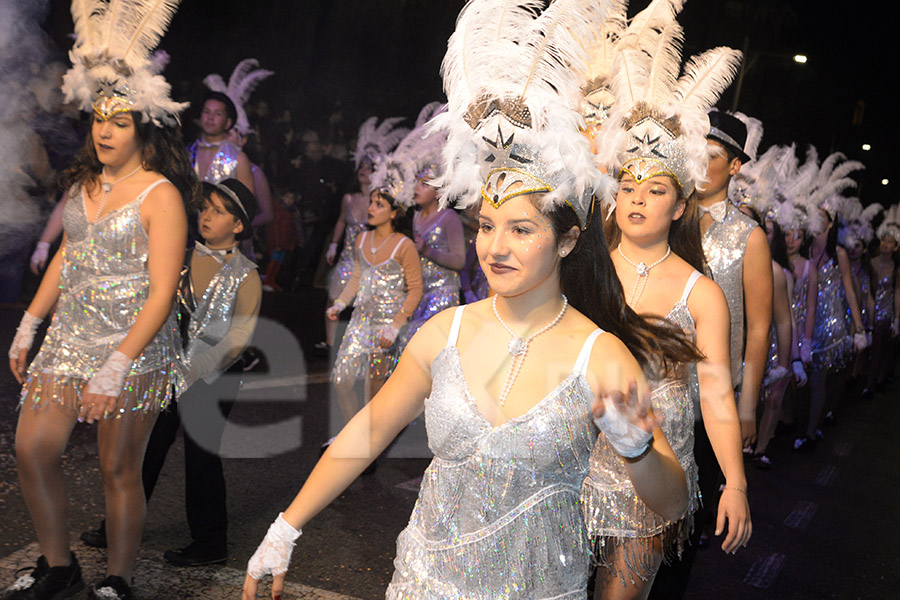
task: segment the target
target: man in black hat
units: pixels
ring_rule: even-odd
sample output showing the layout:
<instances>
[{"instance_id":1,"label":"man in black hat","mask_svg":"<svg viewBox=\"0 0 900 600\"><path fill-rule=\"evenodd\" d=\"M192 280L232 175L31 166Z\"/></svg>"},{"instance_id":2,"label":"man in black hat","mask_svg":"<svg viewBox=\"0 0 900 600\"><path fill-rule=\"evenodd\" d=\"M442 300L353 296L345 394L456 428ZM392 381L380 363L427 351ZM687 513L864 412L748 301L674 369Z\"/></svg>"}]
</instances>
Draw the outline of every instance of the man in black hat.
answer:
<instances>
[{"instance_id":1,"label":"man in black hat","mask_svg":"<svg viewBox=\"0 0 900 600\"><path fill-rule=\"evenodd\" d=\"M251 193L255 193L254 181L249 160L245 153L236 145L226 140L226 135L237 122L237 112L233 101L224 93L209 90L204 97L199 122L201 134L188 149L195 172L201 181L215 183L228 178L235 178L245 185Z\"/></svg>"}]
</instances>

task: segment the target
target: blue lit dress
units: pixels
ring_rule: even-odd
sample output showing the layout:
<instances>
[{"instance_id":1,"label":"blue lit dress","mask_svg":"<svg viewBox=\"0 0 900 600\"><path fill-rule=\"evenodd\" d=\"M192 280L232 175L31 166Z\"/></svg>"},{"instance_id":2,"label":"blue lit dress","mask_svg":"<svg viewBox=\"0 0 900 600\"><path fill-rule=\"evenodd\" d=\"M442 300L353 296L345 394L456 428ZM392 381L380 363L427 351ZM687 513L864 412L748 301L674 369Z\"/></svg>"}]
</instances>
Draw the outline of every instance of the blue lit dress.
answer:
<instances>
[{"instance_id":1,"label":"blue lit dress","mask_svg":"<svg viewBox=\"0 0 900 600\"><path fill-rule=\"evenodd\" d=\"M435 457L425 472L418 498L408 526L398 536L394 575L386 594L387 599L442 600L585 599L590 552L579 500L581 485L588 469L591 450L597 435L589 408L594 396L585 375L593 342L602 331L596 330L587 338L571 374L527 413L493 428L480 413L465 380L456 341L465 306L457 308L447 345L432 363L432 392L425 402L425 417L430 449Z\"/></svg>"},{"instance_id":2,"label":"blue lit dress","mask_svg":"<svg viewBox=\"0 0 900 600\"><path fill-rule=\"evenodd\" d=\"M874 323L874 327L890 329L894 316L894 272L892 271L889 275L876 279L874 293L875 308Z\"/></svg>"},{"instance_id":3,"label":"blue lit dress","mask_svg":"<svg viewBox=\"0 0 900 600\"><path fill-rule=\"evenodd\" d=\"M689 495L688 505L680 519L668 521L650 509L636 494L622 457L601 432L592 452L590 471L582 486L582 499L589 536L596 541L596 563L615 571L615 548L622 543L638 541L624 555L630 573L617 573L623 580L638 577L645 580L654 574L650 568L652 547L651 538L662 534L662 545L666 558L680 553L693 528L693 514L699 507L698 469L694 457L694 405L699 403L699 387L695 364L678 365L678 370L660 381L652 382L651 404L655 413L661 420L661 427L685 474ZM694 285L702 274L695 270L687 281L682 296L666 316L666 320L683 330L690 340L696 338L696 327L686 302Z\"/></svg>"},{"instance_id":4,"label":"blue lit dress","mask_svg":"<svg viewBox=\"0 0 900 600\"><path fill-rule=\"evenodd\" d=\"M815 370L827 369L838 370L848 365L852 357L853 345L850 335L850 315L839 267L835 258L831 257L818 271L818 291L812 349L812 363Z\"/></svg>"},{"instance_id":5,"label":"blue lit dress","mask_svg":"<svg viewBox=\"0 0 900 600\"><path fill-rule=\"evenodd\" d=\"M95 222L90 222L85 211L83 186L70 188L68 202L63 213L63 224L67 239L63 254L59 281L60 291L57 307L39 352L30 366L22 394L23 403L29 397L35 406L51 400L77 409L80 405L83 386L124 340L148 296L150 284L147 263L149 255L148 236L142 224L140 213L141 204L153 188L167 180L160 179L149 186L130 203L111 211ZM172 311L155 336L134 360L127 376L118 409L122 412L159 410L183 391L184 381L180 359L180 336L173 302Z\"/></svg>"},{"instance_id":6,"label":"blue lit dress","mask_svg":"<svg viewBox=\"0 0 900 600\"><path fill-rule=\"evenodd\" d=\"M401 343L401 350L426 321L447 308L460 305L460 277L459 272L439 265L421 252L420 259L423 281L423 297L409 321L408 326ZM451 244L445 222L450 219L460 220L453 210L448 209L439 212L436 218L422 232L416 228L416 237L420 237L425 241L425 246L441 253L450 253ZM458 229L462 230L461 223Z\"/></svg>"}]
</instances>

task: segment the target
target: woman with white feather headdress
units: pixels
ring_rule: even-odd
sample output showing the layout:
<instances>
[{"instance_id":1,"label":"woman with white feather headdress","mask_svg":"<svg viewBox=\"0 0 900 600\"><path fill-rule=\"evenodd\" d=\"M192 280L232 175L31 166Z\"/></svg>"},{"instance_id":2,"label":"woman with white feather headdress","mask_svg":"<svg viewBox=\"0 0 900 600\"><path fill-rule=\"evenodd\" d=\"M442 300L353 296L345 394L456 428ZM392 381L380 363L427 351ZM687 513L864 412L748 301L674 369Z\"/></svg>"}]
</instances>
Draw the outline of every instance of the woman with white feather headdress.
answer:
<instances>
[{"instance_id":1,"label":"woman with white feather headdress","mask_svg":"<svg viewBox=\"0 0 900 600\"><path fill-rule=\"evenodd\" d=\"M894 204L885 213L884 218L876 233L880 241L878 253L871 259L874 279L873 285L874 305L872 345L872 359L865 394L869 396L883 385L892 372L896 361L889 349L892 342L900 333L900 258L897 253L900 246L900 204Z\"/></svg>"},{"instance_id":2,"label":"woman with white feather headdress","mask_svg":"<svg viewBox=\"0 0 900 600\"><path fill-rule=\"evenodd\" d=\"M614 208L605 223L612 260L631 309L650 318L667 321L694 339L704 356L696 369L688 362L652 371L654 391L650 401L686 475L691 501L683 513L670 520L655 513L635 494L622 459L601 436L592 454L590 472L583 485L583 502L589 532L596 544L595 559L599 563L596 588L604 598L646 598L663 558L679 554L693 528L693 512L699 505L697 467L694 457L694 401L701 407L709 436L727 478L720 505L720 527L727 519L728 533L722 548L731 553L748 541L751 529L740 443L740 430L730 383L727 327L729 310L720 288L702 273L704 266L694 189L706 174L707 111L732 79L741 54L728 48L718 48L689 61L681 77L681 29L675 18L682 3L657 0L634 18L617 46L617 56L609 75L612 109L593 140L607 152L609 173L618 176L619 188ZM629 41L630 31L642 29L642 40Z\"/></svg>"},{"instance_id":3,"label":"woman with white feather headdress","mask_svg":"<svg viewBox=\"0 0 900 600\"><path fill-rule=\"evenodd\" d=\"M811 344L810 403L809 417L805 433L794 440L793 449L803 452L814 451L824 419L834 417L832 411L843 392L847 371L855 348L858 352L866 347L867 341L856 294L853 287L849 258L845 249L838 244L839 215L847 199L842 193L857 186L849 174L864 167L861 163L850 161L841 153L833 153L820 163L812 183L808 202L825 219L825 228L813 239L810 249L811 270L816 269L818 281L815 319Z\"/></svg>"},{"instance_id":4,"label":"woman with white feather headdress","mask_svg":"<svg viewBox=\"0 0 900 600\"><path fill-rule=\"evenodd\" d=\"M386 118L379 125L377 117L373 116L366 120L360 128L357 138L357 145L352 157L356 168L359 191L345 194L341 201L341 210L330 239L325 256L326 262L334 267L329 275L328 294L329 308L340 295L353 273L357 236L366 230L366 213L370 199L371 179L376 166L403 138L408 132L407 128L398 126L403 117ZM326 318L326 331L325 350L334 346L337 321ZM343 238L343 248L338 255L338 248Z\"/></svg>"},{"instance_id":5,"label":"woman with white feather headdress","mask_svg":"<svg viewBox=\"0 0 900 600\"><path fill-rule=\"evenodd\" d=\"M629 456L636 490L663 515L681 515L688 498L683 472L661 430L650 420L646 385L634 352L645 365L659 356L696 357L694 346L665 327L648 324L627 308L603 241L602 228L591 222L595 192L602 199L606 182L594 163L577 108L586 55L580 41L605 18L609 3L592 0L556 0L543 9L531 1L473 0L463 8L442 67L449 108L434 120L437 130L448 131L441 198L466 205L482 200L476 251L496 296L440 313L425 323L408 344L393 376L376 396L335 439L290 507L276 520L248 567L243 598L253 598L261 575L275 573L274 595L280 594L291 550L302 526L347 486L408 422L424 410L434 460L428 468L408 527L399 535L394 575L386 597L443 600L448 598L573 599L585 597L590 553L578 495L596 435L592 408L604 433L623 455Z\"/></svg>"},{"instance_id":6,"label":"woman with white feather headdress","mask_svg":"<svg viewBox=\"0 0 900 600\"><path fill-rule=\"evenodd\" d=\"M141 482L142 459L157 414L184 389L179 336L173 305L186 239L185 204L193 199L196 183L175 126L185 105L171 100L168 85L150 55L177 9L178 0L76 0L71 4L77 42L69 54L74 66L64 76L63 93L93 117L87 142L64 175L69 197L63 213L65 236L19 326L9 353L11 370L24 388L15 446L23 494L34 522L41 553L36 567L17 581L4 598L41 599L72 597L85 586L78 563L70 549L64 478L60 462L76 420L97 423L98 448L105 493L108 546L106 577L92 587L94 598L131 599L130 579L144 524L145 500ZM56 310L38 354L26 371L27 356L39 324L56 305Z\"/></svg>"}]
</instances>

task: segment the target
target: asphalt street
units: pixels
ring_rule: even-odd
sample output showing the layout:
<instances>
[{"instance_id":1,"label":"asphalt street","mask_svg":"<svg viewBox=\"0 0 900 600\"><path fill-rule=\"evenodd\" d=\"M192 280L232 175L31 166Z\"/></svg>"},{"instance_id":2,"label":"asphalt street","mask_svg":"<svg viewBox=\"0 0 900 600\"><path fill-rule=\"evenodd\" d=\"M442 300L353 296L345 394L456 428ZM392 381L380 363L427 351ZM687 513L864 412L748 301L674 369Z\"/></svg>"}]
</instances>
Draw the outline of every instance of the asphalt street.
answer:
<instances>
[{"instance_id":1,"label":"asphalt street","mask_svg":"<svg viewBox=\"0 0 900 600\"><path fill-rule=\"evenodd\" d=\"M896 383L866 402L849 393L842 403L836 426L827 429L814 454L793 454L789 436L778 437L769 448L776 468L763 472L748 464L749 494L755 532L748 548L728 556L714 545L699 552L687 597L693 599L900 599L900 557L893 548L900 531L900 386ZM289 503L315 462L320 444L328 438L335 421L327 378L329 359L315 354L312 346L323 338L324 291L266 293L262 323L254 342L264 356L261 370L252 372L230 417L223 444L230 522L228 563L223 567L179 569L163 562L162 553L190 542L183 510L183 448L179 441L173 448L148 509L148 519L134 581L138 599L238 598L246 562L275 516ZM396 536L406 523L416 498L418 479L429 462L423 423L417 419L379 462L375 473L363 476L305 529L294 553L285 598L380 598L391 577ZM32 564L39 552L17 482L13 448L19 388L7 368L0 371L0 586L10 585L15 568ZM75 429L64 461L71 499L70 524L74 548L90 580L101 578L105 553L82 546L77 534L96 525L103 516L103 497L96 455L95 428L80 423ZM0 347L7 347L24 306L0 306Z\"/></svg>"}]
</instances>

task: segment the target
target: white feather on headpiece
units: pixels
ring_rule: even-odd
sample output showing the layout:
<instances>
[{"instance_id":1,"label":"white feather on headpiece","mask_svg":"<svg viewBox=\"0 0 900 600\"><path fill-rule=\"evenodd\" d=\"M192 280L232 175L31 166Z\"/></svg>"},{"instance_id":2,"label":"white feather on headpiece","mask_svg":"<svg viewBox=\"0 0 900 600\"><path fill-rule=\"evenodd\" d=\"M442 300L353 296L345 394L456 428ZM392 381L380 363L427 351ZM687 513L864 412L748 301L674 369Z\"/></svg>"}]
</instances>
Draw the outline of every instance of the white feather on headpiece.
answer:
<instances>
[{"instance_id":1,"label":"white feather on headpiece","mask_svg":"<svg viewBox=\"0 0 900 600\"><path fill-rule=\"evenodd\" d=\"M352 155L357 171L364 160L369 160L375 165L376 161L393 150L409 131L407 127L396 127L405 118L401 117L385 118L381 124L377 125L378 117L372 116L365 121L361 126L358 133L356 149Z\"/></svg>"},{"instance_id":2,"label":"white feather on headpiece","mask_svg":"<svg viewBox=\"0 0 900 600\"><path fill-rule=\"evenodd\" d=\"M542 10L544 3L536 0L470 0L460 13L442 65L445 92L448 98L448 111L434 119L434 128L449 132L444 154L446 173L440 180L442 203L454 198L465 204L475 202L479 195L497 205L516 195L543 191L542 201L548 210L554 204L567 203L577 212L582 228L587 226L593 195L609 196L612 187L592 161L589 142L582 134L583 120L578 109L587 66L587 53L583 43L603 24L612 2L593 0L557 0Z\"/></svg>"},{"instance_id":3,"label":"white feather on headpiece","mask_svg":"<svg viewBox=\"0 0 900 600\"><path fill-rule=\"evenodd\" d=\"M371 177L371 188L384 191L403 207L408 208L414 204L414 195L416 182L420 177L430 181L440 176L441 156L447 137L446 132L439 131L429 132L429 121L447 108L439 102L432 102L423 107L418 116L414 129L407 134L392 153L377 161L375 169Z\"/></svg>"},{"instance_id":4,"label":"white feather on headpiece","mask_svg":"<svg viewBox=\"0 0 900 600\"><path fill-rule=\"evenodd\" d=\"M842 195L844 191L856 188L857 184L849 175L854 172L865 168L861 161L846 161L846 156L839 151L828 156L821 164L811 194L813 203L825 209L833 218L837 218L841 212L846 197Z\"/></svg>"},{"instance_id":5,"label":"white feather on headpiece","mask_svg":"<svg viewBox=\"0 0 900 600\"><path fill-rule=\"evenodd\" d=\"M225 94L234 104L237 114L237 120L234 126L241 137L253 133L244 107L250 96L261 81L274 74L273 71L259 68L259 62L251 57L239 62L233 71L227 84L219 74L209 74L202 82L211 90Z\"/></svg>"},{"instance_id":6,"label":"white feather on headpiece","mask_svg":"<svg viewBox=\"0 0 900 600\"><path fill-rule=\"evenodd\" d=\"M892 237L900 246L900 204L894 204L885 211L884 218L877 230L877 236L880 240L887 236Z\"/></svg>"},{"instance_id":7,"label":"white feather on headpiece","mask_svg":"<svg viewBox=\"0 0 900 600\"><path fill-rule=\"evenodd\" d=\"M733 116L743 122L747 131L746 139L743 150L750 158L751 162L756 160L759 146L763 136L763 125L760 120L749 116L740 112L734 112ZM745 164L741 168L743 171Z\"/></svg>"},{"instance_id":8,"label":"white feather on headpiece","mask_svg":"<svg viewBox=\"0 0 900 600\"><path fill-rule=\"evenodd\" d=\"M160 74L160 62L151 59L151 52L164 34L181 0L73 0L71 5L76 41L69 55L73 65L64 76L62 89L67 102L75 100L81 110L89 111L94 110L103 118L128 109L141 112L144 121L151 120L157 125L175 125L179 113L189 104L173 102L170 97L171 87ZM109 114L94 104L102 98L120 100L113 112Z\"/></svg>"},{"instance_id":9,"label":"white feather on headpiece","mask_svg":"<svg viewBox=\"0 0 900 600\"><path fill-rule=\"evenodd\" d=\"M858 241L864 245L869 243L874 235L872 220L884 209L881 205L876 203L864 208L858 198L853 197L846 199L840 216L840 226L838 234L838 242L847 249Z\"/></svg>"}]
</instances>

